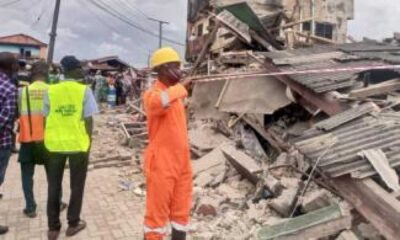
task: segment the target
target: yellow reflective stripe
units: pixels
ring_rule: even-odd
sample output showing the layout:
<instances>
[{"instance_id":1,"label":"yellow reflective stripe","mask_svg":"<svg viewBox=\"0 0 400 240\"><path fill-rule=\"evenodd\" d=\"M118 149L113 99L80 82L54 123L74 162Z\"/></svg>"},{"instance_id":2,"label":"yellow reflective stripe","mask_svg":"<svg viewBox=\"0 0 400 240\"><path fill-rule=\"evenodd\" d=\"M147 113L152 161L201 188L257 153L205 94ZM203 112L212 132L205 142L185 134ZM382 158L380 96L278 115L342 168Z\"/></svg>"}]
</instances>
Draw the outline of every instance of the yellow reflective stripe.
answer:
<instances>
[{"instance_id":1,"label":"yellow reflective stripe","mask_svg":"<svg viewBox=\"0 0 400 240\"><path fill-rule=\"evenodd\" d=\"M173 221L172 220L171 224L173 228L179 231L183 232L187 232L189 229L189 224L187 224L183 225Z\"/></svg>"}]
</instances>

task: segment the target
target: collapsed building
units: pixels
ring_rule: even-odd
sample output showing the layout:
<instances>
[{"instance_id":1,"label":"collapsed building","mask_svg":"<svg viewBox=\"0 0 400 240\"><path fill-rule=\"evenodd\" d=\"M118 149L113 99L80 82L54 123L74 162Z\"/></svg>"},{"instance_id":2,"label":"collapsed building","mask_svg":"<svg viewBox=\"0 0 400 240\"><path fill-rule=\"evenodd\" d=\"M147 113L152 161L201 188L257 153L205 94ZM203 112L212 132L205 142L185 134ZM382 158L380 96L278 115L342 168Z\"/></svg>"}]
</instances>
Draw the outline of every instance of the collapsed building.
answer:
<instances>
[{"instance_id":1,"label":"collapsed building","mask_svg":"<svg viewBox=\"0 0 400 240\"><path fill-rule=\"evenodd\" d=\"M191 117L190 132L195 180L194 226L193 235L200 239L397 239L399 235L400 204L398 200L400 187L398 174L400 150L399 126L400 48L396 36L383 42L370 41L347 43L347 21L353 18L353 1L316 1L295 1L189 1L187 58L192 64L190 75L194 82L190 103Z\"/></svg>"},{"instance_id":2,"label":"collapsed building","mask_svg":"<svg viewBox=\"0 0 400 240\"><path fill-rule=\"evenodd\" d=\"M307 45L313 42L336 43L345 43L347 38L347 21L354 18L354 0L337 0L323 1L311 0L307 1L291 0L264 0L238 1L216 0L203 0L199 1L189 1L188 14L187 47L186 56L187 60L192 61L197 58L204 46L210 44L207 40L215 37L210 47L209 58L230 50L241 50L258 48L260 50L265 50L291 48L298 46ZM215 26L218 21L223 22L223 26L216 28Z\"/></svg>"}]
</instances>

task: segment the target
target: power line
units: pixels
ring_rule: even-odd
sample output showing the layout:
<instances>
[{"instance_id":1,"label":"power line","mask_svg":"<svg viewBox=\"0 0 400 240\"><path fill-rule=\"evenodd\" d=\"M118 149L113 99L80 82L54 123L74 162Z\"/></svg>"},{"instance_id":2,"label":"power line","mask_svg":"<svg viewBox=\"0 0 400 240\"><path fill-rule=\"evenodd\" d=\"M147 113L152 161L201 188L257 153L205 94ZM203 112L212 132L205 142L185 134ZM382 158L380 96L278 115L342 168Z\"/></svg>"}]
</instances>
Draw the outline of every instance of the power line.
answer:
<instances>
[{"instance_id":1,"label":"power line","mask_svg":"<svg viewBox=\"0 0 400 240\"><path fill-rule=\"evenodd\" d=\"M117 11L109 5L100 0L97 2L93 0L89 0L90 2L98 8L102 10L116 18L132 27L150 35L154 37L160 38L159 37L159 35L144 28L134 23L128 18ZM185 44L176 41L171 39L167 38L164 37L163 39L168 42L181 46L185 46Z\"/></svg>"},{"instance_id":2,"label":"power line","mask_svg":"<svg viewBox=\"0 0 400 240\"><path fill-rule=\"evenodd\" d=\"M0 3L0 7L6 7L12 5L21 1L22 0L15 0L13 1L1 4Z\"/></svg>"},{"instance_id":3,"label":"power line","mask_svg":"<svg viewBox=\"0 0 400 240\"><path fill-rule=\"evenodd\" d=\"M106 21L101 18L96 11L91 9L84 0L79 2L84 5L94 16L98 21L102 23L108 28L113 31L121 34L121 31L110 24ZM144 53L147 57L148 51L148 50L143 47L140 42L135 42L138 43L139 50L143 51L143 55Z\"/></svg>"},{"instance_id":4,"label":"power line","mask_svg":"<svg viewBox=\"0 0 400 240\"><path fill-rule=\"evenodd\" d=\"M41 11L38 16L32 24L31 27L35 27L42 19L42 18L47 11L49 9L51 9L47 6L49 1L50 0L41 0L42 6Z\"/></svg>"},{"instance_id":5,"label":"power line","mask_svg":"<svg viewBox=\"0 0 400 240\"><path fill-rule=\"evenodd\" d=\"M123 13L125 9L126 11L127 9L126 15L125 17L132 22L137 22L135 18L133 17L138 17L142 19L146 19L147 21L147 14L146 16L143 12L139 12L139 13L140 14L134 13L139 11L134 7L129 4L127 3L129 2L120 1L121 7L121 11L119 12ZM147 29L151 29L151 26L147 23L143 23L142 21L141 26L142 28ZM116 9L117 9L117 5L113 8ZM132 18L129 18L130 17Z\"/></svg>"},{"instance_id":6,"label":"power line","mask_svg":"<svg viewBox=\"0 0 400 240\"><path fill-rule=\"evenodd\" d=\"M141 10L135 6L130 4L129 0L126 0L126 6L127 6L131 9L136 10L138 12L147 19L149 18L149 16Z\"/></svg>"}]
</instances>

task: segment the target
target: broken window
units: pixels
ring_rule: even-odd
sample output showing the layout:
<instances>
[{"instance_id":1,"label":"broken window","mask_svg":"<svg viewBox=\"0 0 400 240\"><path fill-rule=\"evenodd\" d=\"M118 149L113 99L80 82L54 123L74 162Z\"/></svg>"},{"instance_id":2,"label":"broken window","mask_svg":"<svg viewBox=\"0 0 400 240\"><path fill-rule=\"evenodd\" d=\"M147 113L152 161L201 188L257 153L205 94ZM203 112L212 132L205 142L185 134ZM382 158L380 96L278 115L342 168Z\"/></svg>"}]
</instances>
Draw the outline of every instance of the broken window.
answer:
<instances>
[{"instance_id":1,"label":"broken window","mask_svg":"<svg viewBox=\"0 0 400 240\"><path fill-rule=\"evenodd\" d=\"M315 27L315 35L321 37L323 37L329 39L333 39L333 24L329 23L324 23L316 22ZM309 21L303 23L303 31L306 31L311 32L312 25L311 21Z\"/></svg>"},{"instance_id":2,"label":"broken window","mask_svg":"<svg viewBox=\"0 0 400 240\"><path fill-rule=\"evenodd\" d=\"M309 31L310 33L311 29L311 23L309 20L308 22L304 22L303 25L303 31Z\"/></svg>"},{"instance_id":3,"label":"broken window","mask_svg":"<svg viewBox=\"0 0 400 240\"><path fill-rule=\"evenodd\" d=\"M315 30L315 35L318 36L330 39L334 38L333 37L333 24L329 23L316 23Z\"/></svg>"}]
</instances>

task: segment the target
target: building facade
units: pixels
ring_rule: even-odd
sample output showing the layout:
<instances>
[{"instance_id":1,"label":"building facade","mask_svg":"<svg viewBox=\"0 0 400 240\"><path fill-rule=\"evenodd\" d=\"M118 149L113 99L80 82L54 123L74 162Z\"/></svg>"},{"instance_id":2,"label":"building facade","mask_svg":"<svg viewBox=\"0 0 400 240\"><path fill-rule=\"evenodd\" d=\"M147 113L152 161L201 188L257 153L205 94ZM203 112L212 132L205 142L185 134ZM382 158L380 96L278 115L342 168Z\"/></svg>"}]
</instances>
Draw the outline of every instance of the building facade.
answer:
<instances>
[{"instance_id":1,"label":"building facade","mask_svg":"<svg viewBox=\"0 0 400 240\"><path fill-rule=\"evenodd\" d=\"M46 60L47 56L47 51L48 45L33 37L23 34L17 34L1 37L0 38L0 52L10 52L16 55L20 59L24 59L28 60L35 59L41 59Z\"/></svg>"}]
</instances>

